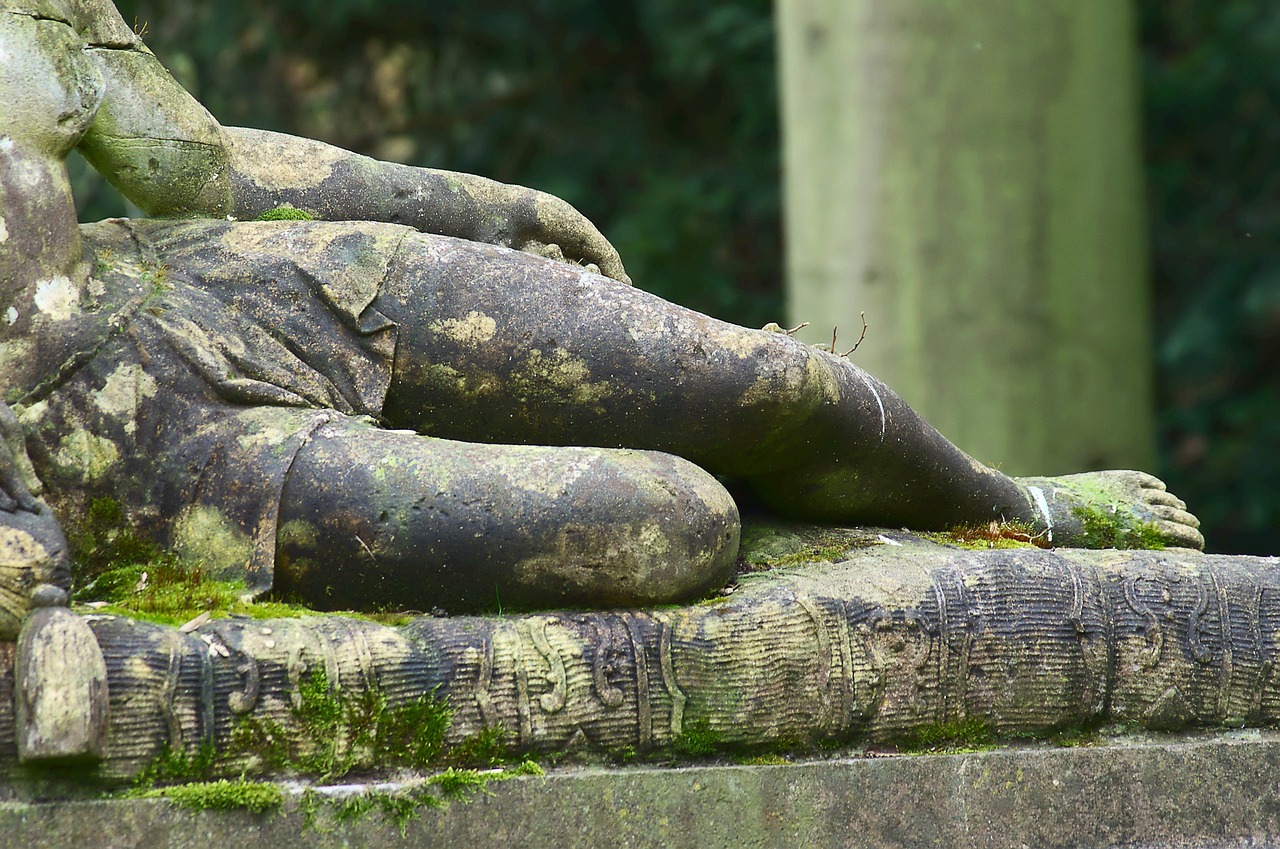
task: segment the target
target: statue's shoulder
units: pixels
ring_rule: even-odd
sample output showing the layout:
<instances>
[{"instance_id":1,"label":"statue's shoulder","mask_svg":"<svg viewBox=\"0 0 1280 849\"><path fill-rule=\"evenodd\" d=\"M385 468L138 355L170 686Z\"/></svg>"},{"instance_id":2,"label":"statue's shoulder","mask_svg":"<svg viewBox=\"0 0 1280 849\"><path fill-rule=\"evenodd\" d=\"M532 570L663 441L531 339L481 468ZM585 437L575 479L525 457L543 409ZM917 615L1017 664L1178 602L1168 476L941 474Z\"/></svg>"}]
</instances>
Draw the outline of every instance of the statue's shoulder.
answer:
<instances>
[{"instance_id":1,"label":"statue's shoulder","mask_svg":"<svg viewBox=\"0 0 1280 849\"><path fill-rule=\"evenodd\" d=\"M73 25L88 45L99 47L104 47L146 50L142 40L132 27L125 22L114 4L111 0L60 0L69 6L73 19Z\"/></svg>"},{"instance_id":2,"label":"statue's shoulder","mask_svg":"<svg viewBox=\"0 0 1280 849\"><path fill-rule=\"evenodd\" d=\"M91 46L100 47L145 49L140 38L124 20L112 0L0 0L0 10L45 20L61 21L74 29L85 43Z\"/></svg>"}]
</instances>

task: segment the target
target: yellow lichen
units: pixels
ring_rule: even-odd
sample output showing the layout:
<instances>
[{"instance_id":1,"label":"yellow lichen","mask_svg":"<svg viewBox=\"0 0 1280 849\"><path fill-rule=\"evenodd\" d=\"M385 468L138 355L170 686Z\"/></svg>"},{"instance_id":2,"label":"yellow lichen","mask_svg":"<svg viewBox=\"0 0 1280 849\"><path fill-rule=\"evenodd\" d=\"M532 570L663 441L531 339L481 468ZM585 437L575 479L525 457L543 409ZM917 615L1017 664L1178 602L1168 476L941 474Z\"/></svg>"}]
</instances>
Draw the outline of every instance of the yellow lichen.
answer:
<instances>
[{"instance_id":1,"label":"yellow lichen","mask_svg":"<svg viewBox=\"0 0 1280 849\"><path fill-rule=\"evenodd\" d=\"M496 323L493 318L478 311L472 311L460 319L452 318L431 322L429 329L465 345L477 345L491 341L496 334Z\"/></svg>"},{"instance_id":2,"label":"yellow lichen","mask_svg":"<svg viewBox=\"0 0 1280 849\"><path fill-rule=\"evenodd\" d=\"M548 355L539 349L532 349L523 367L511 375L511 383L514 391L525 398L550 396L560 403L566 401L586 405L596 404L613 393L614 386L608 381L592 382L590 369L586 361L561 348L555 348Z\"/></svg>"},{"instance_id":3,"label":"yellow lichen","mask_svg":"<svg viewBox=\"0 0 1280 849\"><path fill-rule=\"evenodd\" d=\"M112 471L120 459L119 449L110 439L93 434L86 430L78 428L62 438L53 459L60 472L80 477L84 481L98 480Z\"/></svg>"},{"instance_id":4,"label":"yellow lichen","mask_svg":"<svg viewBox=\"0 0 1280 849\"><path fill-rule=\"evenodd\" d=\"M158 389L156 379L145 372L141 365L122 365L109 375L102 388L92 393L93 400L96 406L106 414L126 419L124 430L130 434L135 433L137 425L135 420L139 403L142 398L154 397Z\"/></svg>"},{"instance_id":5,"label":"yellow lichen","mask_svg":"<svg viewBox=\"0 0 1280 849\"><path fill-rule=\"evenodd\" d=\"M205 505L193 505L184 510L175 522L173 534L173 550L183 562L200 568L208 575L216 579L242 577L252 552L253 542L249 536L229 522L216 507Z\"/></svg>"}]
</instances>

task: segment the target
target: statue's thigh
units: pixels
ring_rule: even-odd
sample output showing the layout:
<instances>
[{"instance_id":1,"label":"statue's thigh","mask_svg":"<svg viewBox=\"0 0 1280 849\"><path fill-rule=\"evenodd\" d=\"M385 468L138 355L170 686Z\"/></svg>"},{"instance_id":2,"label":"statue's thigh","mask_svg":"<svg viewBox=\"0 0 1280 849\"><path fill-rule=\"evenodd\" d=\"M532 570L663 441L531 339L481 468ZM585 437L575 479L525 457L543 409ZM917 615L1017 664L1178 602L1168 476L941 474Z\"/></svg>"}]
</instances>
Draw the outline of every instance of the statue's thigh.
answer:
<instances>
[{"instance_id":1,"label":"statue's thigh","mask_svg":"<svg viewBox=\"0 0 1280 849\"><path fill-rule=\"evenodd\" d=\"M786 335L747 329L717 320L572 265L489 246L430 237L407 239L375 305L400 326L395 371L385 411L390 422L432 434L470 440L650 448L678 453L720 473L733 473L735 465L782 439L780 425L803 421L839 393L833 368L849 370L848 364L824 356Z\"/></svg>"},{"instance_id":2,"label":"statue's thigh","mask_svg":"<svg viewBox=\"0 0 1280 849\"><path fill-rule=\"evenodd\" d=\"M738 518L732 499L713 477L681 458L655 452L591 448L557 448L464 443L378 428L342 418L320 428L294 461L282 495L275 578L277 589L328 607L391 605L416 609L483 610L498 606L629 605L675 601L725 581L737 552Z\"/></svg>"}]
</instances>

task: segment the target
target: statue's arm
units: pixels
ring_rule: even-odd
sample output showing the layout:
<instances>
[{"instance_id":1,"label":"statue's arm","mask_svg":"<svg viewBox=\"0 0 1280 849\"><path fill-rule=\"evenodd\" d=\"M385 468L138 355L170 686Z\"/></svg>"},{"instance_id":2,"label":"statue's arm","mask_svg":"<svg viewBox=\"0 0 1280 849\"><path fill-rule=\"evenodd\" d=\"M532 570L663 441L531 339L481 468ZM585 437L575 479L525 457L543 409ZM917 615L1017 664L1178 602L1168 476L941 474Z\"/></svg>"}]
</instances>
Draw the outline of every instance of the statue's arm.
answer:
<instances>
[{"instance_id":1,"label":"statue's arm","mask_svg":"<svg viewBox=\"0 0 1280 849\"><path fill-rule=\"evenodd\" d=\"M150 214L161 216L227 216L248 220L281 205L291 205L324 220L370 220L407 224L423 231L516 248L597 267L603 274L627 281L618 253L591 223L566 202L544 193L471 175L383 162L312 140L259 130L223 127L195 98L191 97L122 21L109 0L88 0L92 11L90 23L82 26L106 83L106 97L79 148L88 160L127 197Z\"/></svg>"},{"instance_id":2,"label":"statue's arm","mask_svg":"<svg viewBox=\"0 0 1280 849\"><path fill-rule=\"evenodd\" d=\"M591 266L610 277L629 282L617 252L592 223L569 204L550 194L473 175L380 161L316 141L261 130L225 128L229 156L226 187L230 214L239 218L251 217L286 203L322 219L383 221L410 225L420 230L524 250Z\"/></svg>"}]
</instances>

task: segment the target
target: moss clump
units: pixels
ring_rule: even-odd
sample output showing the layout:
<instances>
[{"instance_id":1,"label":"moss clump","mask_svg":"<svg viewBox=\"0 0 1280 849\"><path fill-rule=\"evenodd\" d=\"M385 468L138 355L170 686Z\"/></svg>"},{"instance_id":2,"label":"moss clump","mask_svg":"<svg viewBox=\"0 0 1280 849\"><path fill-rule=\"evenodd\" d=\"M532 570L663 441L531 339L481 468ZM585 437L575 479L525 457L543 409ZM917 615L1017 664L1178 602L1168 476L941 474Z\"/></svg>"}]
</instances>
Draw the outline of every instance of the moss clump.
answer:
<instances>
[{"instance_id":1,"label":"moss clump","mask_svg":"<svg viewBox=\"0 0 1280 849\"><path fill-rule=\"evenodd\" d=\"M484 767L491 767L510 762L510 758L505 739L505 730L500 724L491 727L487 727L469 736L448 751L446 757L451 764Z\"/></svg>"},{"instance_id":2,"label":"moss clump","mask_svg":"<svg viewBox=\"0 0 1280 849\"><path fill-rule=\"evenodd\" d=\"M403 767L426 770L438 764L444 750L444 738L453 714L446 703L431 693L400 705L392 707L376 688L353 694L331 687L324 672L317 669L301 681L299 703L291 709L296 726L291 732L269 718L244 717L233 731L231 755L257 758L270 768L305 773L324 780L342 777L358 766Z\"/></svg>"},{"instance_id":3,"label":"moss clump","mask_svg":"<svg viewBox=\"0 0 1280 849\"><path fill-rule=\"evenodd\" d=\"M314 220L314 216L304 210L298 209L290 205L282 205L266 211L257 216L254 221L263 221L304 220Z\"/></svg>"},{"instance_id":4,"label":"moss clump","mask_svg":"<svg viewBox=\"0 0 1280 849\"><path fill-rule=\"evenodd\" d=\"M682 755L689 757L703 757L713 754L724 745L722 736L710 728L709 722L704 719L697 719L685 723L680 734L673 739L671 745L673 750Z\"/></svg>"},{"instance_id":5,"label":"moss clump","mask_svg":"<svg viewBox=\"0 0 1280 849\"><path fill-rule=\"evenodd\" d=\"M923 534L924 538L940 544L974 550L1034 548L1050 548L1046 533L1037 531L1031 524L1016 521L1002 522L993 521L987 524L956 526L946 531Z\"/></svg>"},{"instance_id":6,"label":"moss clump","mask_svg":"<svg viewBox=\"0 0 1280 849\"><path fill-rule=\"evenodd\" d=\"M748 755L736 758L736 762L742 765L757 766L784 765L790 763L787 759L780 755L775 753L764 753L766 754Z\"/></svg>"},{"instance_id":7,"label":"moss clump","mask_svg":"<svg viewBox=\"0 0 1280 849\"><path fill-rule=\"evenodd\" d=\"M280 787L270 783L250 781L241 778L233 781L222 779L215 781L184 784L149 790L137 795L146 798L162 797L175 805L195 810L208 811L247 810L257 814L280 808L284 801L284 794Z\"/></svg>"},{"instance_id":8,"label":"moss clump","mask_svg":"<svg viewBox=\"0 0 1280 849\"><path fill-rule=\"evenodd\" d=\"M1073 507L1073 515L1081 522L1085 545L1090 548L1141 549L1164 549L1165 545L1159 530L1153 523L1138 521L1123 511L1101 507L1094 503Z\"/></svg>"},{"instance_id":9,"label":"moss clump","mask_svg":"<svg viewBox=\"0 0 1280 849\"><path fill-rule=\"evenodd\" d=\"M838 562L846 558L850 550L876 544L875 538L859 530L846 528L833 528L771 523L758 523L743 528L741 547L742 571L753 572L817 562Z\"/></svg>"},{"instance_id":10,"label":"moss clump","mask_svg":"<svg viewBox=\"0 0 1280 849\"><path fill-rule=\"evenodd\" d=\"M168 280L169 267L165 264L144 260L141 264L141 270L137 278L142 282L148 284L152 295L157 296L169 291L172 287Z\"/></svg>"},{"instance_id":11,"label":"moss clump","mask_svg":"<svg viewBox=\"0 0 1280 849\"><path fill-rule=\"evenodd\" d=\"M109 498L97 498L91 502L78 532L72 535L72 552L78 566L78 572L90 582L88 587L76 588L77 595L89 590L98 577L110 571L162 562L175 562L176 558L165 554L153 543L137 535L129 524L124 507L116 500Z\"/></svg>"},{"instance_id":12,"label":"moss clump","mask_svg":"<svg viewBox=\"0 0 1280 849\"><path fill-rule=\"evenodd\" d=\"M208 780L212 777L219 761L218 753L212 743L204 743L196 753L172 749L167 743L155 758L140 772L134 777L134 786L140 790L147 790L159 784Z\"/></svg>"},{"instance_id":13,"label":"moss clump","mask_svg":"<svg viewBox=\"0 0 1280 849\"><path fill-rule=\"evenodd\" d=\"M247 587L240 581L216 581L206 577L201 569L182 562L175 554L140 536L129 522L123 506L111 498L97 498L90 504L78 534L72 535L77 582L71 598L76 605L92 604L94 613L111 614L167 625L180 625L205 612L215 619L235 615L257 619L295 618L322 614L309 608L283 600L247 600ZM393 625L403 624L410 616L396 612L362 614L348 611L337 614Z\"/></svg>"},{"instance_id":14,"label":"moss clump","mask_svg":"<svg viewBox=\"0 0 1280 849\"><path fill-rule=\"evenodd\" d=\"M930 724L908 732L895 739L894 744L900 752L911 754L924 753L951 753L977 751L992 747L998 739L990 725L976 717Z\"/></svg>"}]
</instances>

